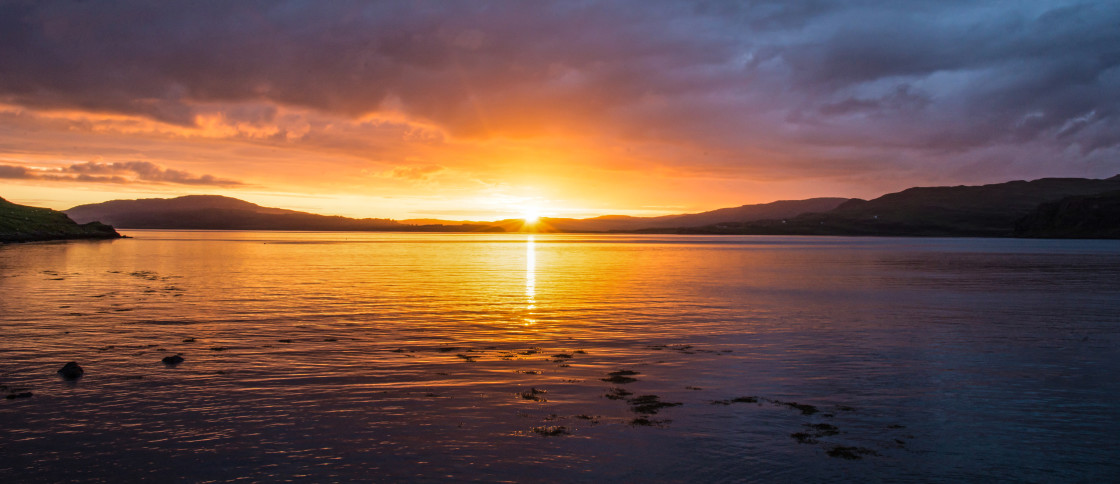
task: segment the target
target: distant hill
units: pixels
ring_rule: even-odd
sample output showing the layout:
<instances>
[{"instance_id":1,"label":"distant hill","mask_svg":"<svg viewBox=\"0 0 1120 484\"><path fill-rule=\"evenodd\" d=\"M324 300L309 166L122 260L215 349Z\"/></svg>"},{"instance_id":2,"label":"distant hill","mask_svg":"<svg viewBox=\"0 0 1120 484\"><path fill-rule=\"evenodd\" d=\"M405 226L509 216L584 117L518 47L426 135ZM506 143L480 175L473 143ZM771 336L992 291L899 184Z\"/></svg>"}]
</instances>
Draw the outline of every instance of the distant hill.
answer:
<instances>
[{"instance_id":1,"label":"distant hill","mask_svg":"<svg viewBox=\"0 0 1120 484\"><path fill-rule=\"evenodd\" d=\"M74 207L65 212L78 222L99 221L123 228L142 229L283 230L360 231L520 231L524 224L519 218L491 222L470 222L429 219L408 220L404 223L388 219L357 219L335 216L328 216L261 206L235 198L213 195L193 195L169 199L117 200ZM547 218L536 228L545 232L595 232L628 231L649 228L670 228L701 225L727 221L747 221L780 217L791 217L807 212L830 210L849 200L842 198L815 198L806 200L783 201L721 209L701 213L652 217L606 216L585 219Z\"/></svg>"},{"instance_id":2,"label":"distant hill","mask_svg":"<svg viewBox=\"0 0 1120 484\"><path fill-rule=\"evenodd\" d=\"M1022 237L1061 238L1120 238L1120 190L1096 195L1067 197L1055 202L1044 203L1016 223L1015 235Z\"/></svg>"},{"instance_id":3,"label":"distant hill","mask_svg":"<svg viewBox=\"0 0 1120 484\"><path fill-rule=\"evenodd\" d=\"M562 232L595 231L629 231L658 228L693 227L728 222L746 222L767 219L790 218L809 212L821 212L831 210L849 200L845 198L813 198L805 200L785 200L762 204L745 205L738 207L719 209L700 213L649 217L606 216L584 219L549 218L545 221L555 229Z\"/></svg>"},{"instance_id":4,"label":"distant hill","mask_svg":"<svg viewBox=\"0 0 1120 484\"><path fill-rule=\"evenodd\" d=\"M234 198L212 195L193 195L169 199L117 200L74 207L64 212L78 221L98 221L123 228L142 229L232 230L295 230L318 231L477 231L494 230L490 227L467 225L443 226L429 226L407 225L388 219L365 218L357 219L338 216L328 216L275 208L264 207Z\"/></svg>"},{"instance_id":5,"label":"distant hill","mask_svg":"<svg viewBox=\"0 0 1120 484\"><path fill-rule=\"evenodd\" d=\"M69 239L106 239L122 237L112 227L96 222L80 225L63 213L54 210L15 204L0 198L0 242L22 242Z\"/></svg>"},{"instance_id":6,"label":"distant hill","mask_svg":"<svg viewBox=\"0 0 1120 484\"><path fill-rule=\"evenodd\" d=\"M701 213L651 217L605 216L585 219L545 218L533 229L543 232L640 232L663 233L797 235L954 236L998 237L1111 237L1116 228L1113 209L1116 196L1110 192L1120 192L1120 176L1105 179L1051 178L975 186L915 187L869 200L832 198L781 201L714 210ZM320 215L261 206L233 198L212 195L161 199L119 200L75 207L65 212L78 222L100 221L123 228L154 229L295 230L337 231L521 231L524 223L517 218L491 222L455 222L421 218L406 224L388 219L359 219Z\"/></svg>"},{"instance_id":7,"label":"distant hill","mask_svg":"<svg viewBox=\"0 0 1120 484\"><path fill-rule=\"evenodd\" d=\"M1006 237L1016 235L1016 223L1044 204L1070 197L1097 195L1120 189L1120 175L1107 179L1048 178L1031 181L1017 181L979 186L923 187L912 188L867 201L851 200L827 212L805 214L785 220L771 220L742 223L720 224L680 230L687 233L735 233L758 234L837 235L954 236Z\"/></svg>"},{"instance_id":8,"label":"distant hill","mask_svg":"<svg viewBox=\"0 0 1120 484\"><path fill-rule=\"evenodd\" d=\"M806 212L821 212L830 210L851 199L843 198L815 198L804 200L785 200L762 204L745 205L738 207L719 209L700 213L672 215L653 217L640 217L612 215L581 219L567 218L541 218L542 223L537 229L542 231L561 232L587 232L636 231L644 229L661 229L698 226L726 222L743 222L776 218L789 218ZM519 231L523 222L519 219L509 219L492 222L452 222L435 219L416 219L401 221L405 223L487 223L503 227L508 231Z\"/></svg>"},{"instance_id":9,"label":"distant hill","mask_svg":"<svg viewBox=\"0 0 1120 484\"><path fill-rule=\"evenodd\" d=\"M264 207L235 198L213 195L192 195L168 199L157 198L133 200L116 200L93 204L82 205L63 211L77 221L123 220L135 216L152 216L158 214L184 212L201 210L232 211L244 211L262 214L295 214L300 212Z\"/></svg>"}]
</instances>

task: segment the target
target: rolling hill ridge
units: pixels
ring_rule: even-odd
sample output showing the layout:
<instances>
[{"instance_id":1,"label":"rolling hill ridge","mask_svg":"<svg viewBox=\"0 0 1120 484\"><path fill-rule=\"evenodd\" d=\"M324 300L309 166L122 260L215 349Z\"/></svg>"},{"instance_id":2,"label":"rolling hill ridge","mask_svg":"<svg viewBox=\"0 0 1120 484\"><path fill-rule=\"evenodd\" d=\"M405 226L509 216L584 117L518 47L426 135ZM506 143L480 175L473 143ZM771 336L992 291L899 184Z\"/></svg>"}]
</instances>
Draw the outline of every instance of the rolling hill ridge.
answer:
<instances>
[{"instance_id":1,"label":"rolling hill ridge","mask_svg":"<svg viewBox=\"0 0 1120 484\"><path fill-rule=\"evenodd\" d=\"M917 187L889 194L870 200L853 199L829 211L803 214L789 219L777 219L739 223L726 223L682 229L680 233L721 233L754 234L928 236L1013 237L1025 234L1016 228L1020 221L1046 204L1072 197L1094 196L1120 190L1120 175L1108 179L1052 178L975 186ZM1065 212L1065 217L1076 217L1076 212ZM1066 220L1065 225L1078 225L1073 220Z\"/></svg>"},{"instance_id":2,"label":"rolling hill ridge","mask_svg":"<svg viewBox=\"0 0 1120 484\"><path fill-rule=\"evenodd\" d=\"M915 187L870 199L819 198L780 201L714 210L706 212L655 217L605 216L584 219L545 218L532 230L543 232L633 232L703 234L1027 237L1118 237L1112 210L1120 185L1120 175L1105 179L1053 178L972 186ZM389 219L329 216L261 206L238 199L211 195L196 195L169 199L118 200L80 206L64 211L78 222L98 221L123 228L253 230L500 232L523 231L523 220L511 219L492 222L468 222L425 219L405 223Z\"/></svg>"},{"instance_id":3,"label":"rolling hill ridge","mask_svg":"<svg viewBox=\"0 0 1120 484\"><path fill-rule=\"evenodd\" d=\"M101 221L121 228L144 229L251 230L389 231L520 231L523 223L519 218L490 222L470 222L423 219L411 224L388 219L356 219L338 216L328 216L261 206L235 198L213 195L193 195L169 199L118 200L77 206L64 211L79 222ZM747 221L784 216L791 216L810 211L831 209L848 200L841 198L817 198L807 200L783 201L721 209L702 213L651 217L608 216L585 219L545 218L539 230L547 232L597 232L624 231L648 228L670 228L699 225L727 220Z\"/></svg>"}]
</instances>

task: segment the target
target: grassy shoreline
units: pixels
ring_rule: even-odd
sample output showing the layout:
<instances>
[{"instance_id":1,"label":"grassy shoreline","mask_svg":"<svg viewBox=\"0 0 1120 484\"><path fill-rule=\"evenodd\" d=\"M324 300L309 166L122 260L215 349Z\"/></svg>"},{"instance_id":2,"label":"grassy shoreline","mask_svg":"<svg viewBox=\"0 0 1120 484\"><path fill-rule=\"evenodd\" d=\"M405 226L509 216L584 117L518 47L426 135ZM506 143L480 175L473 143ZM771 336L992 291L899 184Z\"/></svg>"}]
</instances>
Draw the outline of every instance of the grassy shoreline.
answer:
<instances>
[{"instance_id":1,"label":"grassy shoreline","mask_svg":"<svg viewBox=\"0 0 1120 484\"><path fill-rule=\"evenodd\" d=\"M85 239L113 239L122 237L113 227L97 222L78 224L61 212L45 208L33 207L15 204L0 198L0 243Z\"/></svg>"}]
</instances>

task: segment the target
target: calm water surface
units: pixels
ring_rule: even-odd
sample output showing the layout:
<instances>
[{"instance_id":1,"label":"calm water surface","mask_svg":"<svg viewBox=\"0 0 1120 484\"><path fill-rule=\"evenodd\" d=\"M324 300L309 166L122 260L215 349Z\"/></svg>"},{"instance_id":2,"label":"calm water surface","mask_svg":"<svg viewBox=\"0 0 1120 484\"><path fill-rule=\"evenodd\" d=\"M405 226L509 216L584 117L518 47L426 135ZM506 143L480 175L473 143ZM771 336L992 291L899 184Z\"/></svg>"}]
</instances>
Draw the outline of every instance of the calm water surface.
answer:
<instances>
[{"instance_id":1,"label":"calm water surface","mask_svg":"<svg viewBox=\"0 0 1120 484\"><path fill-rule=\"evenodd\" d=\"M131 240L0 245L0 390L6 396L31 391L31 398L0 399L0 474L14 481L228 480L371 481L410 480L696 482L777 481L1102 481L1120 476L1120 242L965 239L419 234L133 231ZM54 371L72 359L87 370L77 382L62 381ZM637 372L630 383L603 381L619 370ZM176 353L186 360L173 368L160 360Z\"/></svg>"}]
</instances>

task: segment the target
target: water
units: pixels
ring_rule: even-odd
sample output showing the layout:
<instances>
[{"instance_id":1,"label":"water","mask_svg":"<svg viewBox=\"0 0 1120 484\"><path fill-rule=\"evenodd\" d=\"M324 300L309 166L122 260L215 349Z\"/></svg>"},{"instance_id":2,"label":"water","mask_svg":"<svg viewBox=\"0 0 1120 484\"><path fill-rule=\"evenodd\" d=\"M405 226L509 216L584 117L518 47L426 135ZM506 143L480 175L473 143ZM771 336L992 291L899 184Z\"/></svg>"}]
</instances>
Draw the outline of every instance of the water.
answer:
<instances>
[{"instance_id":1,"label":"water","mask_svg":"<svg viewBox=\"0 0 1120 484\"><path fill-rule=\"evenodd\" d=\"M134 231L130 240L0 245L0 383L6 396L31 391L33 397L0 400L0 474L17 481L223 480L374 481L683 481L1099 481L1120 474L1120 246L1116 241L758 237L420 234ZM73 359L87 370L77 382L62 381L54 371ZM644 395L679 404L653 413L627 400ZM632 384L602 381L618 369L638 372ZM160 358L181 353L185 362L170 368ZM633 393L621 399L605 398L615 387Z\"/></svg>"}]
</instances>

